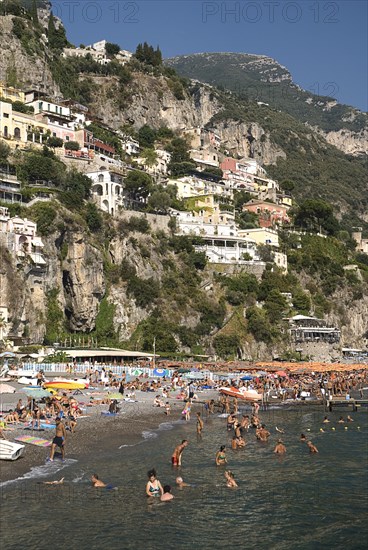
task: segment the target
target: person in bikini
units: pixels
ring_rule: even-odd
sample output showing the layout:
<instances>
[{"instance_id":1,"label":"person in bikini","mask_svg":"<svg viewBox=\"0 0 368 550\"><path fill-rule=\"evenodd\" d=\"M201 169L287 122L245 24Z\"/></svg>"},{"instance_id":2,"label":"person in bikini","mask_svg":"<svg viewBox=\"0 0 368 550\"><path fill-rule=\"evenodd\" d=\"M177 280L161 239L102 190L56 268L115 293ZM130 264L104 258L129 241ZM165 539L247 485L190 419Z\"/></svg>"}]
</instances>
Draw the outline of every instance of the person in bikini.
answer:
<instances>
[{"instance_id":1,"label":"person in bikini","mask_svg":"<svg viewBox=\"0 0 368 550\"><path fill-rule=\"evenodd\" d=\"M160 497L162 496L164 492L162 486L160 482L157 478L155 469L151 469L153 470L148 471L147 476L148 474L148 481L146 485L146 495L149 497Z\"/></svg>"}]
</instances>

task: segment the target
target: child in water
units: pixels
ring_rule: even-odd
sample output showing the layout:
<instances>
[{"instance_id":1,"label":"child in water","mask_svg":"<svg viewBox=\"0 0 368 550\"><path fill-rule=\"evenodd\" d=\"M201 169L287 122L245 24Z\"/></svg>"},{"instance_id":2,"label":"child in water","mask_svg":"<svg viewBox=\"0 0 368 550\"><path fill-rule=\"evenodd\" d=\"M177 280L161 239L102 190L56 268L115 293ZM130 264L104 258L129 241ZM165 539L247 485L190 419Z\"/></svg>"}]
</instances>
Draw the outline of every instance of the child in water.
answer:
<instances>
[{"instance_id":1,"label":"child in water","mask_svg":"<svg viewBox=\"0 0 368 550\"><path fill-rule=\"evenodd\" d=\"M238 486L235 480L234 475L231 471L227 470L224 474L226 481L226 486L230 488L234 488L238 487Z\"/></svg>"}]
</instances>

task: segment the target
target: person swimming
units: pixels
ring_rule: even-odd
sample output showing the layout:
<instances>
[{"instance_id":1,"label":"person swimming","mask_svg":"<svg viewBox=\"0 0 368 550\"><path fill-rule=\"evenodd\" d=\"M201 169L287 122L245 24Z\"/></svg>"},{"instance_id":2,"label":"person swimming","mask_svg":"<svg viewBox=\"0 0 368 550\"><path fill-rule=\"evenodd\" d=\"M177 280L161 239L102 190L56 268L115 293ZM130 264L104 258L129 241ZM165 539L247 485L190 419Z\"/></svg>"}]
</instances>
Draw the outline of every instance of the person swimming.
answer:
<instances>
[{"instance_id":1,"label":"person swimming","mask_svg":"<svg viewBox=\"0 0 368 550\"><path fill-rule=\"evenodd\" d=\"M98 475L97 474L93 474L91 478L91 480L93 487L98 488L104 488L108 486L101 480L100 480Z\"/></svg>"},{"instance_id":2,"label":"person swimming","mask_svg":"<svg viewBox=\"0 0 368 550\"><path fill-rule=\"evenodd\" d=\"M302 433L300 437L300 441L301 441L305 442L307 439L305 435L305 434Z\"/></svg>"},{"instance_id":3,"label":"person swimming","mask_svg":"<svg viewBox=\"0 0 368 550\"><path fill-rule=\"evenodd\" d=\"M281 439L279 439L278 442L275 447L274 452L276 454L285 454L286 452L286 448Z\"/></svg>"},{"instance_id":4,"label":"person swimming","mask_svg":"<svg viewBox=\"0 0 368 550\"><path fill-rule=\"evenodd\" d=\"M174 497L171 493L171 486L169 485L165 485L163 489L163 493L160 498L161 501L163 502L172 500Z\"/></svg>"},{"instance_id":5,"label":"person swimming","mask_svg":"<svg viewBox=\"0 0 368 550\"><path fill-rule=\"evenodd\" d=\"M179 489L182 489L184 487L188 487L191 485L185 482L184 482L182 477L178 476L176 479L176 483Z\"/></svg>"}]
</instances>

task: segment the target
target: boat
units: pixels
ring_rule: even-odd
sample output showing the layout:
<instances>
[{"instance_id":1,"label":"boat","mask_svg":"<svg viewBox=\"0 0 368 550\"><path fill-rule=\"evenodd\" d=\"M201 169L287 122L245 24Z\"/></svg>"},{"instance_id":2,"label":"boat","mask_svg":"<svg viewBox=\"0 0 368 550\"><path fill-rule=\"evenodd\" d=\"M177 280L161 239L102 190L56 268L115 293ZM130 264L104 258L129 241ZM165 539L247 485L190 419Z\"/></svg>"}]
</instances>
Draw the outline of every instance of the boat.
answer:
<instances>
[{"instance_id":1,"label":"boat","mask_svg":"<svg viewBox=\"0 0 368 550\"><path fill-rule=\"evenodd\" d=\"M34 387L39 387L37 384L37 378L20 377L17 381L19 384L26 385Z\"/></svg>"},{"instance_id":2,"label":"boat","mask_svg":"<svg viewBox=\"0 0 368 550\"><path fill-rule=\"evenodd\" d=\"M243 387L239 388L233 387L220 387L219 392L223 395L225 395L243 400L250 401L255 401L262 400L262 394L259 394L256 390L243 388Z\"/></svg>"},{"instance_id":3,"label":"boat","mask_svg":"<svg viewBox=\"0 0 368 550\"><path fill-rule=\"evenodd\" d=\"M0 440L0 460L8 460L13 461L21 457L24 453L25 446L21 444L11 442L7 440Z\"/></svg>"},{"instance_id":4,"label":"boat","mask_svg":"<svg viewBox=\"0 0 368 550\"><path fill-rule=\"evenodd\" d=\"M88 384L87 380L76 380L78 381L63 379L57 379L52 381L44 383L43 386L46 389L50 389L73 390L80 390L88 388Z\"/></svg>"},{"instance_id":5,"label":"boat","mask_svg":"<svg viewBox=\"0 0 368 550\"><path fill-rule=\"evenodd\" d=\"M18 369L16 370L10 370L6 372L6 376L14 378L26 377L27 378L36 378L38 372L24 369Z\"/></svg>"}]
</instances>

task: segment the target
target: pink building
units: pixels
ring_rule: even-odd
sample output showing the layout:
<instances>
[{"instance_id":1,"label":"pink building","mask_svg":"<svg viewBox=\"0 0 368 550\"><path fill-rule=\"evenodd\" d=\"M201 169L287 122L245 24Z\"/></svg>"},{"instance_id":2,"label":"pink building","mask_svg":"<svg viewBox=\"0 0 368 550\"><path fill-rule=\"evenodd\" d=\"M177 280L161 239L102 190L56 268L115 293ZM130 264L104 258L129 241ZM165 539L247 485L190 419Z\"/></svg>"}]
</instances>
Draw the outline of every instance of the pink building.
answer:
<instances>
[{"instance_id":1,"label":"pink building","mask_svg":"<svg viewBox=\"0 0 368 550\"><path fill-rule=\"evenodd\" d=\"M284 206L269 202L252 199L252 200L247 203L243 205L243 211L253 212L258 215L259 219L259 225L264 228L273 227L277 225L281 225L290 223L290 219L287 213L288 208Z\"/></svg>"}]
</instances>

